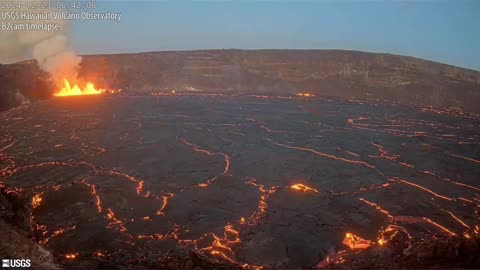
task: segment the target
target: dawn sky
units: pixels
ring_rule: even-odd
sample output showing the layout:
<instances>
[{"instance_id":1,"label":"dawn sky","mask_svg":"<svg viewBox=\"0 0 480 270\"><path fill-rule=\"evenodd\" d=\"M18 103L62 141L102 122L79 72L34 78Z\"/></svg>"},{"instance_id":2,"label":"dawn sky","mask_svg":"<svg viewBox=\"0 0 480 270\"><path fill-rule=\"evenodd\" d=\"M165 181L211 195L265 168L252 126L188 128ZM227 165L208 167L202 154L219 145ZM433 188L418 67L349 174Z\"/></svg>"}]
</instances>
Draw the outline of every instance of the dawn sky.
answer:
<instances>
[{"instance_id":1,"label":"dawn sky","mask_svg":"<svg viewBox=\"0 0 480 270\"><path fill-rule=\"evenodd\" d=\"M146 51L236 48L243 49L347 49L408 55L464 67L480 70L480 1L455 0L449 1L288 1L252 1L246 0L226 1L116 1L97 0L97 11L122 12L121 22L73 22L71 33L72 47L82 54L139 52Z\"/></svg>"}]
</instances>

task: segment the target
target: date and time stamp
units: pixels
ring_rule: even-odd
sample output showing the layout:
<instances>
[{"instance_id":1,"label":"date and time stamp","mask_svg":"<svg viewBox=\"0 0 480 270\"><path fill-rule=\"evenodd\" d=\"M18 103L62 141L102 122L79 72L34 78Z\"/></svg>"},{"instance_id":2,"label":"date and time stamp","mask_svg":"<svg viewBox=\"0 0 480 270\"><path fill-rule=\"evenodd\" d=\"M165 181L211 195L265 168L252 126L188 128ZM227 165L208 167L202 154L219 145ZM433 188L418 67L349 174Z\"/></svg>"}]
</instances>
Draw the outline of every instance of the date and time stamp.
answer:
<instances>
[{"instance_id":1,"label":"date and time stamp","mask_svg":"<svg viewBox=\"0 0 480 270\"><path fill-rule=\"evenodd\" d=\"M61 31L71 21L121 22L122 18L122 13L113 11L104 11L98 9L98 2L95 0L83 0L79 1L67 0L52 0L48 1L36 0L0 0L0 31Z\"/></svg>"},{"instance_id":2,"label":"date and time stamp","mask_svg":"<svg viewBox=\"0 0 480 270\"><path fill-rule=\"evenodd\" d=\"M12 1L2 0L0 3L0 10L9 10L32 9L45 9L43 10L52 9L95 9L97 4L96 1Z\"/></svg>"}]
</instances>

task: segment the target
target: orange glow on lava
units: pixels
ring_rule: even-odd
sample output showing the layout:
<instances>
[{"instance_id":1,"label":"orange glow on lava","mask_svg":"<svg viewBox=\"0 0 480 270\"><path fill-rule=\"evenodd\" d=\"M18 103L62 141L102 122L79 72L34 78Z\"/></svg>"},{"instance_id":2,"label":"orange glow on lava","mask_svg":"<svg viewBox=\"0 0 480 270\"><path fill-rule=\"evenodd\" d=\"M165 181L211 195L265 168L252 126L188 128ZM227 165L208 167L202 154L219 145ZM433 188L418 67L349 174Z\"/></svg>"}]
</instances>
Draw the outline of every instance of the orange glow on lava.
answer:
<instances>
[{"instance_id":1,"label":"orange glow on lava","mask_svg":"<svg viewBox=\"0 0 480 270\"><path fill-rule=\"evenodd\" d=\"M268 207L267 200L271 194L272 194L277 191L278 186L274 186L269 189L265 189L264 185L257 184L255 178L250 178L249 176L250 181L244 183L251 185L257 188L261 194L257 209L252 214L249 218L248 225L256 225L260 219L266 212Z\"/></svg>"},{"instance_id":2,"label":"orange glow on lava","mask_svg":"<svg viewBox=\"0 0 480 270\"><path fill-rule=\"evenodd\" d=\"M290 188L295 191L299 191L307 193L318 193L318 190L315 189L302 184L293 184L295 185L291 185Z\"/></svg>"},{"instance_id":3,"label":"orange glow on lava","mask_svg":"<svg viewBox=\"0 0 480 270\"><path fill-rule=\"evenodd\" d=\"M113 226L117 225L120 232L124 232L128 230L124 226L123 222L116 218L115 213L110 209L112 208L108 208L107 211L107 218L111 221L107 226L107 228L113 228Z\"/></svg>"},{"instance_id":4,"label":"orange glow on lava","mask_svg":"<svg viewBox=\"0 0 480 270\"><path fill-rule=\"evenodd\" d=\"M382 246L386 243L386 240L382 239L379 239L378 242L379 245Z\"/></svg>"},{"instance_id":5,"label":"orange glow on lava","mask_svg":"<svg viewBox=\"0 0 480 270\"><path fill-rule=\"evenodd\" d=\"M232 248L233 245L240 244L241 242L239 235L240 235L239 231L235 230L232 225L226 225L224 228L224 233L223 237L218 236L214 233L210 233L213 238L212 245L201 249L201 250L209 252L212 255L220 257L232 263L237 263L235 259L235 253Z\"/></svg>"},{"instance_id":6,"label":"orange glow on lava","mask_svg":"<svg viewBox=\"0 0 480 270\"><path fill-rule=\"evenodd\" d=\"M37 207L41 204L42 200L43 199L39 196L42 194L39 194L35 195L32 199L32 208L36 208Z\"/></svg>"},{"instance_id":7,"label":"orange glow on lava","mask_svg":"<svg viewBox=\"0 0 480 270\"><path fill-rule=\"evenodd\" d=\"M296 94L297 96L308 97L313 97L316 95L309 93L305 93L301 92L301 93Z\"/></svg>"},{"instance_id":8,"label":"orange glow on lava","mask_svg":"<svg viewBox=\"0 0 480 270\"><path fill-rule=\"evenodd\" d=\"M71 260L73 260L77 258L79 254L77 253L73 253L69 254L65 254L65 258Z\"/></svg>"},{"instance_id":9,"label":"orange glow on lava","mask_svg":"<svg viewBox=\"0 0 480 270\"><path fill-rule=\"evenodd\" d=\"M97 257L105 257L105 254L99 251L96 251L96 253L95 251L93 255Z\"/></svg>"},{"instance_id":10,"label":"orange glow on lava","mask_svg":"<svg viewBox=\"0 0 480 270\"><path fill-rule=\"evenodd\" d=\"M342 243L347 246L351 249L365 249L371 246L372 244L371 242L362 238L351 233L346 233L346 234Z\"/></svg>"},{"instance_id":11,"label":"orange glow on lava","mask_svg":"<svg viewBox=\"0 0 480 270\"><path fill-rule=\"evenodd\" d=\"M164 215L164 211L168 204L168 199L170 198L166 196L162 196L162 204L160 208L156 213L156 215L161 216L159 215ZM169 194L171 198L172 196L173 198L173 194Z\"/></svg>"},{"instance_id":12,"label":"orange glow on lava","mask_svg":"<svg viewBox=\"0 0 480 270\"><path fill-rule=\"evenodd\" d=\"M71 96L90 95L94 95L101 94L106 92L106 90L102 89L96 89L93 83L89 82L82 88L76 84L74 84L72 88L70 82L66 79L64 79L64 84L63 88L58 91L58 92L53 95L56 96Z\"/></svg>"}]
</instances>

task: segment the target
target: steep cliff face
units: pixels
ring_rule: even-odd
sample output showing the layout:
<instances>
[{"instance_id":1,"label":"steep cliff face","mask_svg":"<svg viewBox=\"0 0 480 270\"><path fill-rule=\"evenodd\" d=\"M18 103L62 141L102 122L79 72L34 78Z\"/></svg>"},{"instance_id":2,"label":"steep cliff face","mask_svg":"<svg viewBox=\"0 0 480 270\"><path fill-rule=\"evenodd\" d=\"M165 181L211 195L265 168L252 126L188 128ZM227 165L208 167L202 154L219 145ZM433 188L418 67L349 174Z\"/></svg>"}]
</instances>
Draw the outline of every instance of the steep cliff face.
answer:
<instances>
[{"instance_id":1,"label":"steep cliff face","mask_svg":"<svg viewBox=\"0 0 480 270\"><path fill-rule=\"evenodd\" d=\"M49 81L49 75L39 70L35 63L32 60L12 65L0 65L0 111L20 105L31 100L45 99L51 96L53 90L53 86Z\"/></svg>"},{"instance_id":2,"label":"steep cliff face","mask_svg":"<svg viewBox=\"0 0 480 270\"><path fill-rule=\"evenodd\" d=\"M246 92L266 94L288 94L309 91L321 96L330 96L388 100L403 103L435 106L445 108L452 107L471 112L480 112L480 72L410 57L385 54L380 54L352 51L330 50L207 50L203 51L156 52L133 54L84 56L80 73L81 78L95 81L99 86L122 88L126 94L144 94L173 88L189 91L199 90L208 91ZM45 82L44 75L30 62L25 63L0 67L0 93L13 92L17 90L28 97L43 98L51 94L52 86ZM12 102L2 102L0 108L10 107ZM35 83L35 92L30 86Z\"/></svg>"}]
</instances>

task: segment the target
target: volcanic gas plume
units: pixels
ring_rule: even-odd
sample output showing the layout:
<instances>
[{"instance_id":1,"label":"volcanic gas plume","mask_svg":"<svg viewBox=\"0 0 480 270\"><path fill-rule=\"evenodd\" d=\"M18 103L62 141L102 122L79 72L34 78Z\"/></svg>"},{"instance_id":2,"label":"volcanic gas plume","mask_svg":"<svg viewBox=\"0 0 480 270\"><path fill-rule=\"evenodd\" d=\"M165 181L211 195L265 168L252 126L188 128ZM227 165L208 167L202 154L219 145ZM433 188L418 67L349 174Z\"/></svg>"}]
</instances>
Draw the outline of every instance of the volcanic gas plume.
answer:
<instances>
[{"instance_id":1,"label":"volcanic gas plume","mask_svg":"<svg viewBox=\"0 0 480 270\"><path fill-rule=\"evenodd\" d=\"M51 75L51 80L56 86L56 96L78 95L91 94L98 94L104 92L104 90L96 90L92 82L87 82L82 86L76 85L80 82L77 77L78 73L78 69L82 59L70 46L69 41L69 26L68 21L55 20L55 23L60 25L60 31L51 32L45 31L0 31L0 64L7 64L16 62L27 59L33 58L41 69ZM19 12L25 11L31 12L31 10L24 8L16 10ZM29 23L39 23L42 21L29 20ZM53 8L49 10L41 10L44 12L54 11ZM38 5L42 1L36 0ZM42 22L47 23L50 21L43 21ZM27 2L25 0L20 1Z\"/></svg>"}]
</instances>

